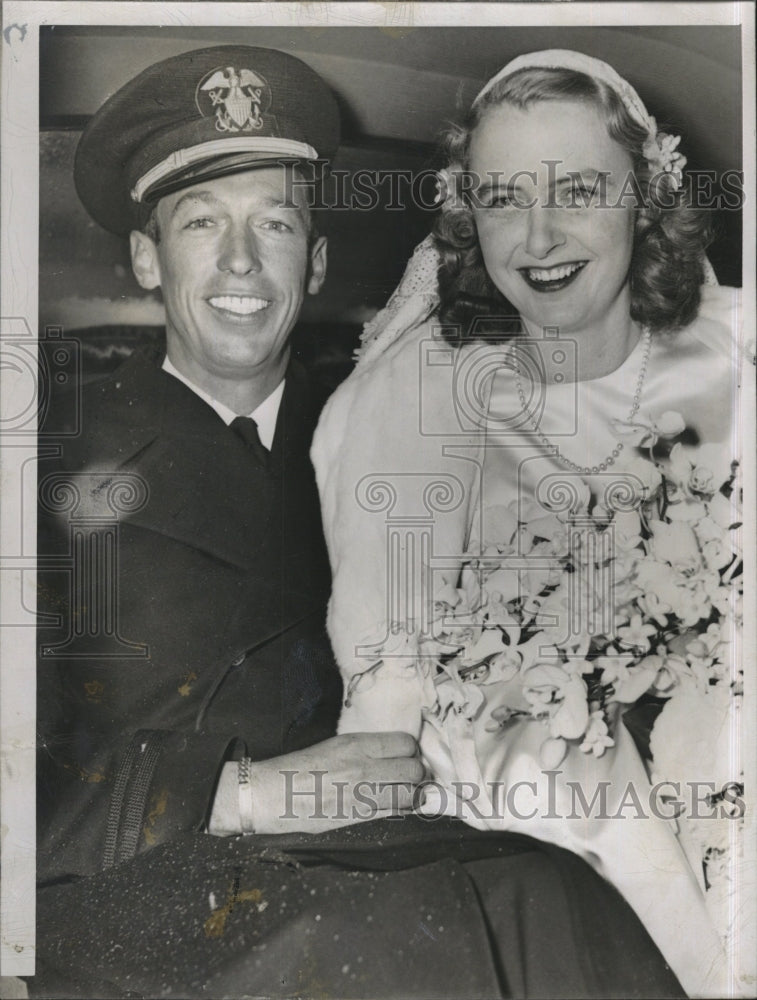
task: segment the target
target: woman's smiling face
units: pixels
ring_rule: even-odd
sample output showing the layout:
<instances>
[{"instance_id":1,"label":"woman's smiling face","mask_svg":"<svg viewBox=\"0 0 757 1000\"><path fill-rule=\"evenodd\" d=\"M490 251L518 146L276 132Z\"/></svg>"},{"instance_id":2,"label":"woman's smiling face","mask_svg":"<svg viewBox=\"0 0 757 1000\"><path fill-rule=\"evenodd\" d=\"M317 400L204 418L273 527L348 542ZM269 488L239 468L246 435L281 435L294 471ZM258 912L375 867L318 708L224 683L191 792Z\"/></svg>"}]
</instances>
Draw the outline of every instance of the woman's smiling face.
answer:
<instances>
[{"instance_id":1,"label":"woman's smiling face","mask_svg":"<svg viewBox=\"0 0 757 1000\"><path fill-rule=\"evenodd\" d=\"M469 169L474 179L474 216L485 266L496 287L516 308L532 336L545 327L558 327L563 334L579 334L584 330L607 327L616 317L627 324L630 310L629 271L636 213L629 197L619 206L618 197L628 186L632 171L631 155L609 135L601 110L587 102L552 100L532 104L526 111L506 103L488 109L471 137ZM606 198L600 196L600 177L606 186Z\"/></svg>"}]
</instances>

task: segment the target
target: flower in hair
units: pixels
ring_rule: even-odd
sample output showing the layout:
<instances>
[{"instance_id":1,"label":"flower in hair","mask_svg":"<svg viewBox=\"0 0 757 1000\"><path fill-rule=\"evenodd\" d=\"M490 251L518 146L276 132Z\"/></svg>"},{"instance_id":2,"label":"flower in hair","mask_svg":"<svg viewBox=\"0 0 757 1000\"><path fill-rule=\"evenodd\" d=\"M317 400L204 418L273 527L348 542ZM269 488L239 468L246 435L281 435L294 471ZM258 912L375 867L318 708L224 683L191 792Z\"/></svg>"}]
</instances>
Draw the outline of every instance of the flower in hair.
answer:
<instances>
[{"instance_id":1,"label":"flower in hair","mask_svg":"<svg viewBox=\"0 0 757 1000\"><path fill-rule=\"evenodd\" d=\"M643 147L643 155L652 167L658 172L663 172L670 175L671 183L674 190L678 190L682 183L682 172L687 162L686 157L677 150L681 137L657 131L655 119L650 117L651 129L650 134Z\"/></svg>"}]
</instances>

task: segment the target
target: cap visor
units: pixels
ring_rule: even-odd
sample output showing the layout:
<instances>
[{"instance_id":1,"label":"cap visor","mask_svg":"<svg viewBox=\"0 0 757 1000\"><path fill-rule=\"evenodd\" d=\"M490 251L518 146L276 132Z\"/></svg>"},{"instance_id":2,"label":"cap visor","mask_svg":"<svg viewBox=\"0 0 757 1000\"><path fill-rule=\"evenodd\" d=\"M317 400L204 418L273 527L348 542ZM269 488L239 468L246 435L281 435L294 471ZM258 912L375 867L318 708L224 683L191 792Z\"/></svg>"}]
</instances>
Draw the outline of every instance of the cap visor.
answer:
<instances>
[{"instance_id":1,"label":"cap visor","mask_svg":"<svg viewBox=\"0 0 757 1000\"><path fill-rule=\"evenodd\" d=\"M246 152L236 154L221 156L186 167L162 179L145 192L142 201L148 205L154 206L164 196L205 181L246 171L273 166L290 164L303 166L322 162L295 155Z\"/></svg>"}]
</instances>

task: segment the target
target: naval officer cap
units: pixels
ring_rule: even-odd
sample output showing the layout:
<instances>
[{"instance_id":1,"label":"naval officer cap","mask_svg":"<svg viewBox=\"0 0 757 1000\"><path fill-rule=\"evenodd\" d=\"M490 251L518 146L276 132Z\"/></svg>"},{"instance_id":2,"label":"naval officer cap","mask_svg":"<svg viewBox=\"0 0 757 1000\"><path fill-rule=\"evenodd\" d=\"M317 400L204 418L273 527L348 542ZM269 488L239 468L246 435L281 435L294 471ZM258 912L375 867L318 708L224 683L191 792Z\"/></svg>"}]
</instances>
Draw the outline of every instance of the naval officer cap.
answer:
<instances>
[{"instance_id":1,"label":"naval officer cap","mask_svg":"<svg viewBox=\"0 0 757 1000\"><path fill-rule=\"evenodd\" d=\"M165 195L205 180L272 164L329 161L339 144L339 114L334 96L322 79L301 60L278 50L239 45L205 48L187 52L154 64L120 89L98 110L83 133L77 149L74 171L77 192L92 218L108 230L122 235L142 225L152 207Z\"/></svg>"}]
</instances>

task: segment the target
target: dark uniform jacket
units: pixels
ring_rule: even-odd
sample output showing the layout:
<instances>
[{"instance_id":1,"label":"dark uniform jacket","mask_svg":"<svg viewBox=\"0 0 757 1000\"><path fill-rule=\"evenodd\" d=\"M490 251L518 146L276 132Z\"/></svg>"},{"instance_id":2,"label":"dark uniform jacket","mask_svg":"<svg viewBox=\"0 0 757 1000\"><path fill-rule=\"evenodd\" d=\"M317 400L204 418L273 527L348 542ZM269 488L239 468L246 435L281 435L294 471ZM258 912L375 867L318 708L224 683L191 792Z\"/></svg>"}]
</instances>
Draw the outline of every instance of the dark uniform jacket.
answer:
<instances>
[{"instance_id":1,"label":"dark uniform jacket","mask_svg":"<svg viewBox=\"0 0 757 1000\"><path fill-rule=\"evenodd\" d=\"M183 831L204 827L223 760L246 752L260 760L331 736L338 708L339 682L322 625L329 578L313 471L307 454L321 403L298 364L289 367L269 463L264 467L219 416L183 383L161 370L162 352L137 352L111 376L80 388L79 399L61 398L48 417L40 441L39 488L39 610L59 625L39 629L38 687L40 876L92 872L124 860Z\"/></svg>"}]
</instances>

